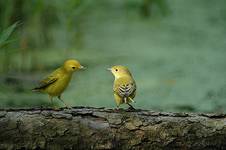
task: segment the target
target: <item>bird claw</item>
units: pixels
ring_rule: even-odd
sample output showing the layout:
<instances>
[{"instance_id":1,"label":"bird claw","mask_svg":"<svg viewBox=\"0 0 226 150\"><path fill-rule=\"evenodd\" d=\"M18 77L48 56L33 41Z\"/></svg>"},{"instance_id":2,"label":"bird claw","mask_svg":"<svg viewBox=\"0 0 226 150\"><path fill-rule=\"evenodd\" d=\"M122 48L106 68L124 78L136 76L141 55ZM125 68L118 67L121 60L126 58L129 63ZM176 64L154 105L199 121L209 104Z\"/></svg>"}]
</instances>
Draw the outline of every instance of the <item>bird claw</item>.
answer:
<instances>
[{"instance_id":1,"label":"bird claw","mask_svg":"<svg viewBox=\"0 0 226 150\"><path fill-rule=\"evenodd\" d=\"M114 109L117 113L118 112L122 110L124 109L117 107Z\"/></svg>"},{"instance_id":2,"label":"bird claw","mask_svg":"<svg viewBox=\"0 0 226 150\"><path fill-rule=\"evenodd\" d=\"M62 110L58 107L54 106L52 109L55 111L57 111Z\"/></svg>"},{"instance_id":3,"label":"bird claw","mask_svg":"<svg viewBox=\"0 0 226 150\"><path fill-rule=\"evenodd\" d=\"M72 107L67 105L66 106L65 108L68 109L72 109Z\"/></svg>"}]
</instances>

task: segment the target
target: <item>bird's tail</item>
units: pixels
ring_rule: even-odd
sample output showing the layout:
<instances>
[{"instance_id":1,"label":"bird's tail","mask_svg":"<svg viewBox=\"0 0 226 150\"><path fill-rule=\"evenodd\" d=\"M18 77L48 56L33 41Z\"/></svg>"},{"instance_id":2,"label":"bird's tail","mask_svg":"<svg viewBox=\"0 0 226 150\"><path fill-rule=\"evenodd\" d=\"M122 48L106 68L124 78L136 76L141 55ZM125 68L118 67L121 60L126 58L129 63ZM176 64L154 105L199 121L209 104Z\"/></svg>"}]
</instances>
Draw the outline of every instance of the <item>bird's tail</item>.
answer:
<instances>
[{"instance_id":1,"label":"bird's tail","mask_svg":"<svg viewBox=\"0 0 226 150\"><path fill-rule=\"evenodd\" d=\"M135 103L135 101L130 97L127 98L132 102Z\"/></svg>"},{"instance_id":2,"label":"bird's tail","mask_svg":"<svg viewBox=\"0 0 226 150\"><path fill-rule=\"evenodd\" d=\"M130 97L124 97L124 103L126 103L126 104L131 102L134 103L136 102Z\"/></svg>"}]
</instances>

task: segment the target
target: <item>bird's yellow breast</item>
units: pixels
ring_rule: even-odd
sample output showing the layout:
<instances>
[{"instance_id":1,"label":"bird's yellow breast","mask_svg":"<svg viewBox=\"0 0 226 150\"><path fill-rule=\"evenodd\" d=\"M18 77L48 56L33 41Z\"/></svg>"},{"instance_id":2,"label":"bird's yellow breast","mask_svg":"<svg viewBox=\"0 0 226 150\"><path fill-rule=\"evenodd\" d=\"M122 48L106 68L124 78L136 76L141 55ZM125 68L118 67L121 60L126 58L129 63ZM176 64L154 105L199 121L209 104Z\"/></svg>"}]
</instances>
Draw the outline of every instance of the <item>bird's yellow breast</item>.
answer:
<instances>
[{"instance_id":1,"label":"bird's yellow breast","mask_svg":"<svg viewBox=\"0 0 226 150\"><path fill-rule=\"evenodd\" d=\"M57 96L61 95L61 93L65 90L69 83L71 79L71 74L64 74L66 75L61 75L57 80L57 81L47 87L47 88L43 91L47 93L51 96Z\"/></svg>"}]
</instances>

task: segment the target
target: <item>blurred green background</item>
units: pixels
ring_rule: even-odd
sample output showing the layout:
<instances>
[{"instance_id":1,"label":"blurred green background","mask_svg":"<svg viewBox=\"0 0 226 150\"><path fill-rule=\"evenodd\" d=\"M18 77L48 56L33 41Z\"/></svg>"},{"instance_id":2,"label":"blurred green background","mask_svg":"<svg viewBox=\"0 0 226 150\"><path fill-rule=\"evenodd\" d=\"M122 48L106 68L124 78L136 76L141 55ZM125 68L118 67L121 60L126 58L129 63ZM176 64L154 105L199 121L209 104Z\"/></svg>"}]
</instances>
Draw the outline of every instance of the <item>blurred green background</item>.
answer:
<instances>
[{"instance_id":1,"label":"blurred green background","mask_svg":"<svg viewBox=\"0 0 226 150\"><path fill-rule=\"evenodd\" d=\"M105 69L119 64L128 66L133 74L138 86L134 107L139 108L164 111L214 112L226 112L226 14L226 0L114 0L39 0L0 0L0 107L30 107L51 106L47 95L39 93L34 93L30 90L37 85L38 81L63 63L67 58L77 58L87 69L74 74L72 82L62 96L66 103L72 106L115 107L112 91L113 75ZM64 106L60 101L54 100L55 105Z\"/></svg>"}]
</instances>

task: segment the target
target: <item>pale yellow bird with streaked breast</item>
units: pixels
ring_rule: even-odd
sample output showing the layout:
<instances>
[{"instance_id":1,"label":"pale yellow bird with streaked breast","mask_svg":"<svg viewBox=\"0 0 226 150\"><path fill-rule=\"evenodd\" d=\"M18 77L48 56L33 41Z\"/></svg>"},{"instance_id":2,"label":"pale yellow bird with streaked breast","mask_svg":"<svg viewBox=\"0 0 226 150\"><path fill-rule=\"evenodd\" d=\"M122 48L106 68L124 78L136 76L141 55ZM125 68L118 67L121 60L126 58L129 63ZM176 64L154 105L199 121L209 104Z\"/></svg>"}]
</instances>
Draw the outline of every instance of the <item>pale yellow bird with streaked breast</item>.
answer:
<instances>
[{"instance_id":1,"label":"pale yellow bird with streaked breast","mask_svg":"<svg viewBox=\"0 0 226 150\"><path fill-rule=\"evenodd\" d=\"M136 85L135 81L132 76L132 75L127 67L119 65L118 66L114 66L108 69L109 70L111 71L115 78L113 86L114 96L117 107L117 108L122 104L124 103L129 105L130 107L134 109L132 105L130 103L135 101L133 100L136 94Z\"/></svg>"},{"instance_id":2,"label":"pale yellow bird with streaked breast","mask_svg":"<svg viewBox=\"0 0 226 150\"><path fill-rule=\"evenodd\" d=\"M66 107L68 107L65 103L61 98L61 95L67 87L71 79L73 72L84 68L79 62L79 61L73 59L67 60L66 60L63 65L57 69L44 79L40 81L40 85L31 90L35 91L39 91L48 94L52 104L53 97L58 97L59 100L63 102Z\"/></svg>"}]
</instances>

